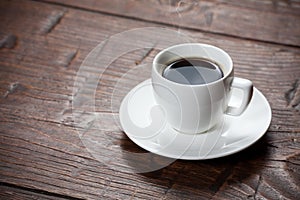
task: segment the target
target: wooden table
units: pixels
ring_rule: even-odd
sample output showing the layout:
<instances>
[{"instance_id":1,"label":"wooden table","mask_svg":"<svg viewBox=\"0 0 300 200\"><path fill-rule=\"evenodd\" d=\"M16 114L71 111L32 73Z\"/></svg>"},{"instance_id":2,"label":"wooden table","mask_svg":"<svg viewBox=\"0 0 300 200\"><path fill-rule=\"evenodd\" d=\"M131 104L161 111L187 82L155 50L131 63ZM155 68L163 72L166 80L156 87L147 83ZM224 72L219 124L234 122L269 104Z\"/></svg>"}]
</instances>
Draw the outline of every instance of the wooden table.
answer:
<instances>
[{"instance_id":1,"label":"wooden table","mask_svg":"<svg viewBox=\"0 0 300 200\"><path fill-rule=\"evenodd\" d=\"M296 199L300 199L300 2L296 0L257 0L253 1L225 0L204 1L150 0L119 0L84 1L80 0L56 0L34 1L2 0L0 4L0 84L0 199ZM159 50L156 43L148 44L146 48L129 51L118 57L107 66L90 65L87 74L97 73L102 70L101 80L95 89L94 104L86 104L85 110L79 114L72 110L74 96L82 83L87 91L94 88L85 83L89 75L77 75L84 60L98 44L126 31L145 27L165 28L185 34L197 41L218 46L229 52L235 62L235 74L253 81L255 87L259 89L269 101L272 108L272 122L265 136L249 148L233 155L211 160L195 161L178 160L159 170L146 173L132 173L115 166L127 167L125 162L118 160L127 152L150 155L128 139L117 124L118 106L126 93L137 83L150 77L150 70L146 66L143 72L133 76L127 73L143 64L147 66ZM81 136L93 120L95 116L100 116L96 127L91 128L96 134L91 137L102 147L103 153L95 157L89 150ZM137 45L143 38L151 37L147 34L136 38ZM120 41L120 48L127 42ZM162 159L153 155L152 159Z\"/></svg>"}]
</instances>

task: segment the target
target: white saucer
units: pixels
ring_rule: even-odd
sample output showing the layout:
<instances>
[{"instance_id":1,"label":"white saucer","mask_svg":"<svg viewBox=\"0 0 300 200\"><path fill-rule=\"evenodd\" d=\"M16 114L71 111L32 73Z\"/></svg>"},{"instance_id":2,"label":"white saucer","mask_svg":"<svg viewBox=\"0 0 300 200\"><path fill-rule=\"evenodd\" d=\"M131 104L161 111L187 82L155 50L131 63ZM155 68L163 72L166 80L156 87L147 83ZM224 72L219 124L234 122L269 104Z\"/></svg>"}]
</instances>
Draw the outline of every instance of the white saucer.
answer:
<instances>
[{"instance_id":1,"label":"white saucer","mask_svg":"<svg viewBox=\"0 0 300 200\"><path fill-rule=\"evenodd\" d=\"M225 115L224 121L205 133L195 135L191 135L178 132L171 127L166 121L163 109L155 102L152 89L151 80L149 79L141 83L131 90L123 100L120 109L119 115L122 128L128 137L139 146L153 153L163 156L178 159L196 160L217 158L235 153L248 147L262 137L267 130L270 124L272 115L270 106L268 102L261 92L255 88L252 99L249 105L242 115L238 116L231 116ZM230 99L233 106L239 99L237 94Z\"/></svg>"}]
</instances>

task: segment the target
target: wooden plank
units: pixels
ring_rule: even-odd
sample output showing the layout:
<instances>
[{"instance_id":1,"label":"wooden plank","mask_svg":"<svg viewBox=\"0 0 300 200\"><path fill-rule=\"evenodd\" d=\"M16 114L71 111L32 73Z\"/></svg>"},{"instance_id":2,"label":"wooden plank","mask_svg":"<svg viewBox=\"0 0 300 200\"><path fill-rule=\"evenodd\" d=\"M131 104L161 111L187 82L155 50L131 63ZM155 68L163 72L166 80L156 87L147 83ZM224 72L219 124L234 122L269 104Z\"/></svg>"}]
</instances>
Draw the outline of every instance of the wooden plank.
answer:
<instances>
[{"instance_id":1,"label":"wooden plank","mask_svg":"<svg viewBox=\"0 0 300 200\"><path fill-rule=\"evenodd\" d=\"M126 30L142 27L157 26L157 24L118 17L36 2L26 1L2 1L0 8L0 21L1 39L15 38L11 45L3 45L0 51L0 93L2 97L0 101L0 182L73 198L94 199L184 199L215 198L219 199L272 197L296 198L299 193L299 132L299 113L298 109L300 49L280 45L274 45L194 31L184 31L197 41L209 43L219 46L229 52L236 64L236 75L250 79L264 93L272 105L274 117L267 136L255 145L240 153L224 158L207 161L178 161L159 171L145 174L125 173L114 168L121 161L124 150L145 153L123 135L114 119L118 106L111 110L112 93L118 91L117 100L121 100L123 94L131 88L132 79L125 78L123 87L116 88L116 82L129 70L136 67L136 63L149 63L158 50L150 51L146 49L130 52L120 57L106 70L96 91L96 110L100 116L99 127L92 127L97 134L90 137L98 141L100 135L105 138L104 142L112 142L106 147L100 145L105 153L99 155L104 161L98 160L91 156L80 139L78 133L86 124L74 123L71 107L74 79L82 61L97 44L115 34ZM147 78L150 72L148 68L142 76L136 76L137 81ZM81 116L83 123L91 118L88 112L86 116ZM104 160L114 157L109 166ZM125 167L130 164L121 162ZM283 81L277 81L279 76Z\"/></svg>"},{"instance_id":2,"label":"wooden plank","mask_svg":"<svg viewBox=\"0 0 300 200\"><path fill-rule=\"evenodd\" d=\"M296 1L275 1L271 0L257 1L225 1L221 0L215 1L190 1L170 0L150 1L146 0L140 1L131 1L129 0L120 2L116 0L92 1L70 0L46 0L46 2L52 2L61 5L68 5L72 7L87 9L91 11L98 11L104 13L108 13L119 16L124 16L137 19L165 24L173 26L179 29L189 28L201 31L216 33L238 37L271 42L273 43L286 44L294 46L300 46L300 3Z\"/></svg>"}]
</instances>

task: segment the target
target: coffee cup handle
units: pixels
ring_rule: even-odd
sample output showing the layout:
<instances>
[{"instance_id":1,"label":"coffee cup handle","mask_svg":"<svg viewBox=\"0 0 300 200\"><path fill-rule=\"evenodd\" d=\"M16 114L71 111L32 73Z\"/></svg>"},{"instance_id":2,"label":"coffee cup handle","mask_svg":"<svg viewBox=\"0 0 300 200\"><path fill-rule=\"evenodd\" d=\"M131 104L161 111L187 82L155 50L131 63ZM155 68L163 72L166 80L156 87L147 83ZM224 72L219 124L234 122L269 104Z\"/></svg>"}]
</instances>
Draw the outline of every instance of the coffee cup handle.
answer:
<instances>
[{"instance_id":1,"label":"coffee cup handle","mask_svg":"<svg viewBox=\"0 0 300 200\"><path fill-rule=\"evenodd\" d=\"M238 107L228 106L226 112L226 114L230 115L237 116L243 113L246 108L251 100L253 93L253 85L251 81L246 79L235 77L234 76L231 86L232 88L236 88L242 90L243 92L243 98L240 106Z\"/></svg>"}]
</instances>

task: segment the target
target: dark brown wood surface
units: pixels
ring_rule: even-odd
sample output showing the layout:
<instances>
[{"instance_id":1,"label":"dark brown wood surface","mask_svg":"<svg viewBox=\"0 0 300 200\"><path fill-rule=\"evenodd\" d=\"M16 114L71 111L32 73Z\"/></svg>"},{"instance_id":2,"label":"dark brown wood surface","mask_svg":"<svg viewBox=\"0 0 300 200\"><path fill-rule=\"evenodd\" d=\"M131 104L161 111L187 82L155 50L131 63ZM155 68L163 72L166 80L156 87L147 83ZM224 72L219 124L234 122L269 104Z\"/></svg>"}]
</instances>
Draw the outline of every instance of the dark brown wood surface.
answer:
<instances>
[{"instance_id":1,"label":"dark brown wood surface","mask_svg":"<svg viewBox=\"0 0 300 200\"><path fill-rule=\"evenodd\" d=\"M220 0L210 1L131 1L73 1L69 0L33 1L2 0L0 4L0 170L0 199L296 199L300 197L300 2L289 0L240 1L236 0L224 1ZM120 171L111 166L93 157L80 139L78 131L84 129L84 124L74 122L72 110L72 97L76 75L83 61L95 46L115 34L128 30L146 27L165 27L183 32L198 41L219 46L229 52L235 63L235 75L253 80L254 84L267 98L272 108L273 117L269 129L263 138L249 148L236 154L222 158L203 161L187 161L179 160L160 170L148 173L129 173ZM95 95L96 113L102 116L95 139L103 134L113 136L115 145L125 150L137 152L144 152L129 140L114 121L121 99L136 83L149 77L150 70L124 80L122 87L116 89L119 80L126 72L142 63L150 63L159 50L152 48L127 53L116 60L105 70ZM114 152L108 147L102 156L104 160L108 157L119 158L121 152ZM115 95L115 106L111 107L111 95ZM82 120L92 117L87 114Z\"/></svg>"}]
</instances>

